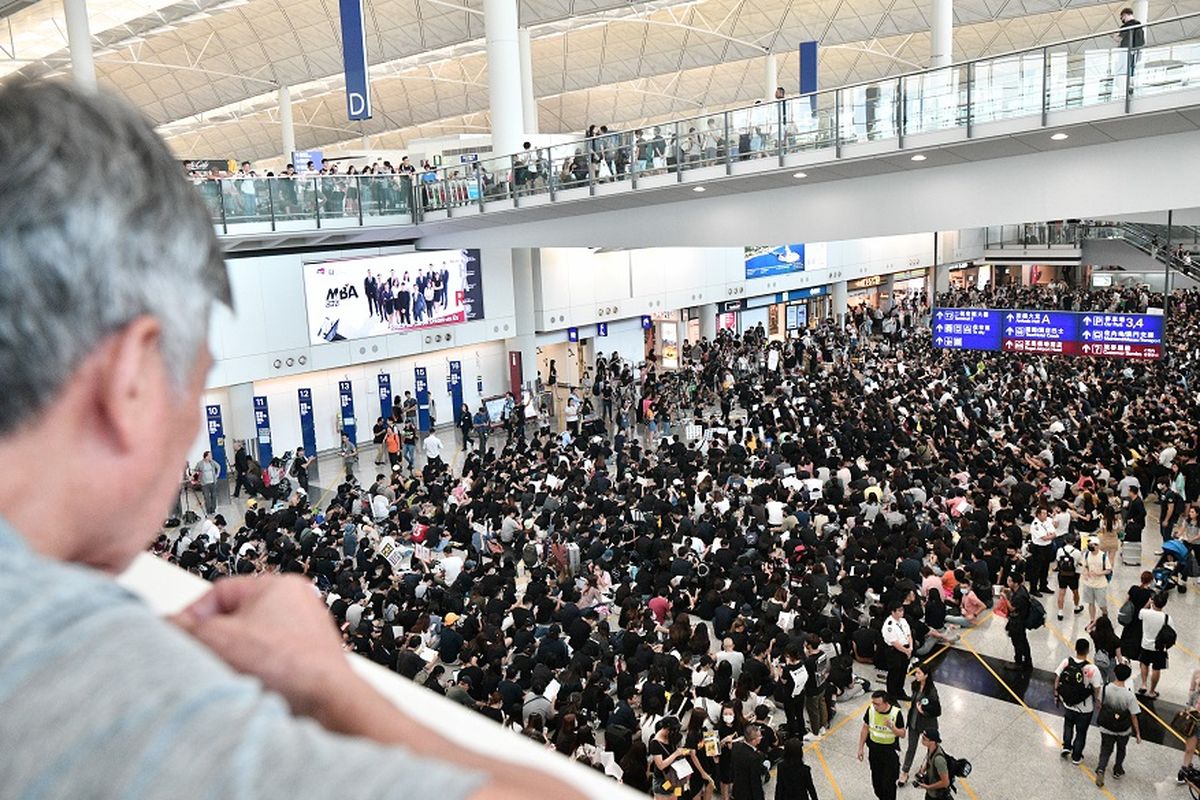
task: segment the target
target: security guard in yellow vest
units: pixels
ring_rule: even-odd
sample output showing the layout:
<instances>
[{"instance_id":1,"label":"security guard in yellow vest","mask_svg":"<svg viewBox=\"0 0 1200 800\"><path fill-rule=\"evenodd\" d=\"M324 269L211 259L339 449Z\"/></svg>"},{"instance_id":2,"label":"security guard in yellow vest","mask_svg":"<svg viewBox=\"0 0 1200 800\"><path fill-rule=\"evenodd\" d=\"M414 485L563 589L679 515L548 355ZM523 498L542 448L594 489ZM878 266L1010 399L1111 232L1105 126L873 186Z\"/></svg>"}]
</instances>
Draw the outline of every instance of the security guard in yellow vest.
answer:
<instances>
[{"instance_id":1,"label":"security guard in yellow vest","mask_svg":"<svg viewBox=\"0 0 1200 800\"><path fill-rule=\"evenodd\" d=\"M897 795L897 783L900 768L899 751L899 739L905 736L905 725L900 708L892 702L885 692L877 691L872 694L871 704L864 715L857 753L859 762L864 759L864 747L868 748L873 789L877 800L895 800Z\"/></svg>"}]
</instances>

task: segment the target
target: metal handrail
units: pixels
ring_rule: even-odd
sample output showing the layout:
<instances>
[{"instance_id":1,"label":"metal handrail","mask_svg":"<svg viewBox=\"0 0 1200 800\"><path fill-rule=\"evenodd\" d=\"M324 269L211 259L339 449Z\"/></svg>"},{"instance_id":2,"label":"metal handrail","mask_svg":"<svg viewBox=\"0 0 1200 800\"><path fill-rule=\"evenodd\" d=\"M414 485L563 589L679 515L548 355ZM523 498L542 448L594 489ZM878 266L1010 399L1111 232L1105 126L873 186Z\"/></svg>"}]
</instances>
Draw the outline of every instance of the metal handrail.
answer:
<instances>
[{"instance_id":1,"label":"metal handrail","mask_svg":"<svg viewBox=\"0 0 1200 800\"><path fill-rule=\"evenodd\" d=\"M925 129L965 128L969 139L982 114L991 113L986 106L977 112L974 93L977 65L1000 62L1031 53L1039 53L1046 63L1036 91L1040 94L1041 126L1046 127L1050 101L1047 73L1050 53L1061 47L1120 34L1124 30L1147 30L1200 20L1200 11L1141 24L1138 28L1113 29L929 69L923 69L796 96L642 125L666 130L666 152L674 155L676 182L684 182L683 172L694 167L723 165L726 176L733 173L732 143L735 116L742 114L764 113L775 122L763 121L764 130L774 137L780 167L789 151L810 147L805 143L793 148L790 127L798 103L815 103L815 98L833 99L832 107L810 117L816 126L796 133L796 137L811 138L813 148L833 147L834 159L841 158L844 143L857 140L857 133L842 131L846 111L841 107L854 90L864 87L894 85L896 95L887 101L898 113L884 137L897 139L900 150L911 133L906 107L909 82L914 78L966 70L966 103L956 102L957 110L949 121L935 119L931 128L928 122L916 122L917 133ZM526 173L520 186L515 163L527 153L496 155L462 167L467 174L452 177L453 166L437 167L430 183L420 177L391 174L354 177L359 199L357 215L360 226L365 218L362 187L367 183L380 184L398 180L408 185L393 190L407 193L407 211L413 222L420 222L430 212L470 204L469 192L459 198L456 181L475 185L479 194L478 205L481 212L492 198L511 200L513 208L524 204L524 195L548 193L553 201L558 190L586 185L589 195L597 195L597 185L602 181L629 179L635 189L642 171L657 175L664 167L649 168L636 159L639 143L631 138L631 129L603 134L604 149L615 174L598 180L599 166L591 160L600 137L586 137L537 148L530 152L545 166L543 189L536 189ZM704 151L697 152L698 142L690 141L686 159L680 132L690 121L713 120L721 116L721 127L713 126L712 133L723 136L723 150L709 162ZM227 233L232 220L228 210L224 181L289 180L291 176L253 177L230 176L221 180L221 188L216 197L220 207L220 219L213 219ZM576 173L559 187L559 162L565 152L569 163L572 151L578 151L587 162L587 176ZM249 221L267 222L274 231L278 217L275 206L278 195L273 184L268 184L264 197L269 215ZM320 179L328 176L303 176L293 178L298 182L313 181L315 207L310 214L319 229L322 219ZM1181 39L1146 45L1146 49L1193 42L1200 38L1200 29L1194 33L1184 30ZM1129 113L1133 90L1125 92L1125 112ZM483 170L489 170L491 187L500 191L491 194ZM1126 79L1132 80L1132 60ZM625 156L623 172L621 160L612 155ZM766 148L754 151L771 156ZM746 151L738 148L739 161ZM745 129L745 120L736 125ZM851 119L851 128L859 124ZM434 196L442 188L440 199Z\"/></svg>"},{"instance_id":2,"label":"metal handrail","mask_svg":"<svg viewBox=\"0 0 1200 800\"><path fill-rule=\"evenodd\" d=\"M1119 34L1123 29L1119 27L1113 29L1006 52L1001 54L980 57L937 67L920 69L881 78L836 86L779 100L772 100L755 104L708 112L658 123L647 123L647 125L671 125L682 121L712 117L722 114L732 114L761 108L769 102L779 107L788 102L798 100L807 100L811 97L836 93L879 84L885 81L902 80L916 76L931 74L966 66L973 67L978 64L1006 59L1025 54L1042 51L1075 43ZM1145 23L1133 29L1146 30L1164 25L1192 19L1200 19L1199 11ZM565 147L587 143L601 136L576 139L559 143L552 147Z\"/></svg>"}]
</instances>

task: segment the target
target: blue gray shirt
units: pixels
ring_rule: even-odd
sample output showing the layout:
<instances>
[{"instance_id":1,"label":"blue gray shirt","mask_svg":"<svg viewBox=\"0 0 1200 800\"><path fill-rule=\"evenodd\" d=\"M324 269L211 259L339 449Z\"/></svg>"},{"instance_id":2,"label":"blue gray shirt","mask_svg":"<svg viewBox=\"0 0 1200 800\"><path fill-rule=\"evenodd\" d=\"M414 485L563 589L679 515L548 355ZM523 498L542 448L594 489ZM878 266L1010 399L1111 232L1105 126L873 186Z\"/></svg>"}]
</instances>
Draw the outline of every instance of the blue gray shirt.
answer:
<instances>
[{"instance_id":1,"label":"blue gray shirt","mask_svg":"<svg viewBox=\"0 0 1200 800\"><path fill-rule=\"evenodd\" d=\"M210 651L152 613L135 597L98 571L49 560L32 551L13 529L0 520L0 752L0 793L12 800L120 798L124 800L233 800L239 798L371 798L460 800L483 783L479 774L414 755L405 750L328 733L312 721L293 717L282 698L265 690L257 680L234 673Z\"/></svg>"}]
</instances>

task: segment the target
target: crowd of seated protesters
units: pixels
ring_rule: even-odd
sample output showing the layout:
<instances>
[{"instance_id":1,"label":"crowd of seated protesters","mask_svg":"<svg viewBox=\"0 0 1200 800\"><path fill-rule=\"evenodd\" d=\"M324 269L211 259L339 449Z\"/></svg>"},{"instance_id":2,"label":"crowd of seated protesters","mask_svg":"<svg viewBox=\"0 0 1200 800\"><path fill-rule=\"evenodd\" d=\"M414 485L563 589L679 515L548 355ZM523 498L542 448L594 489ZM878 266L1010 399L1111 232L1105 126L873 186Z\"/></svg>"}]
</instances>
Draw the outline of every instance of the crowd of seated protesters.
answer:
<instances>
[{"instance_id":1,"label":"crowd of seated protesters","mask_svg":"<svg viewBox=\"0 0 1200 800\"><path fill-rule=\"evenodd\" d=\"M868 687L854 672L855 660L881 666L893 691L894 650L881 633L890 618L907 621L915 655L953 645L957 627L983 623L1009 578L1034 571L1027 527L1041 509L1073 509L1068 538L1097 519L1120 520L1130 481L1149 494L1168 481L1193 506L1200 496L1196 341L1200 341L1200 292L1172 296L1165 359L1147 362L936 350L914 305L889 336L828 321L784 342L769 340L761 327L686 346L680 369L634 368L614 356L597 365L590 393L616 392L618 412L585 433L534 427L470 452L455 471L440 459L334 487L321 509L303 494L247 512L240 526L211 523L160 539L155 549L207 579L254 572L302 573L323 593L348 648L573 758L601 768L642 791L661 791L676 759L689 762L682 797L732 796L737 746L753 739L762 752L791 759L779 782L803 781L802 748ZM950 293L937 304L1142 310L1164 300L1136 288L1090 292L1053 286ZM396 563L379 554L385 538L400 547Z\"/></svg>"}]
</instances>

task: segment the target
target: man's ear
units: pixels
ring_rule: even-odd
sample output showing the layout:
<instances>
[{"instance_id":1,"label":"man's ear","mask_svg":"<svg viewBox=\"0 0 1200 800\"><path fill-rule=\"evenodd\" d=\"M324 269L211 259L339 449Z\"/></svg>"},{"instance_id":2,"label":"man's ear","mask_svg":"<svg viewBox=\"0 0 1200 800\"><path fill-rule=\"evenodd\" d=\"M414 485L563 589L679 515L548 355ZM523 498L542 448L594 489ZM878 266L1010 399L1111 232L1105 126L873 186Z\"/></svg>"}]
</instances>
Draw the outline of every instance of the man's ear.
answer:
<instances>
[{"instance_id":1,"label":"man's ear","mask_svg":"<svg viewBox=\"0 0 1200 800\"><path fill-rule=\"evenodd\" d=\"M147 421L152 420L154 404L158 401L165 369L160 349L161 339L161 324L153 317L141 316L110 336L110 341L98 352L92 378L97 384L95 399L97 412L101 417L109 445L121 453L132 448L136 437L144 432Z\"/></svg>"}]
</instances>

